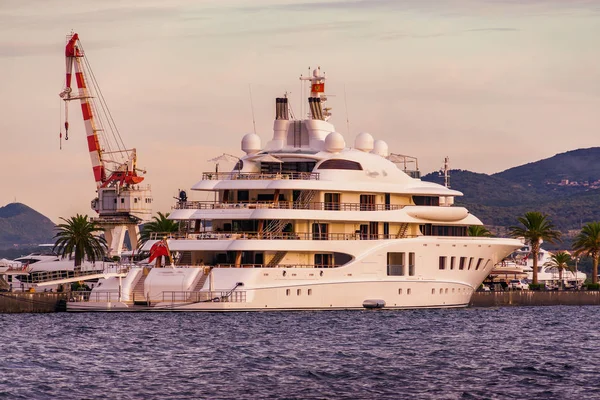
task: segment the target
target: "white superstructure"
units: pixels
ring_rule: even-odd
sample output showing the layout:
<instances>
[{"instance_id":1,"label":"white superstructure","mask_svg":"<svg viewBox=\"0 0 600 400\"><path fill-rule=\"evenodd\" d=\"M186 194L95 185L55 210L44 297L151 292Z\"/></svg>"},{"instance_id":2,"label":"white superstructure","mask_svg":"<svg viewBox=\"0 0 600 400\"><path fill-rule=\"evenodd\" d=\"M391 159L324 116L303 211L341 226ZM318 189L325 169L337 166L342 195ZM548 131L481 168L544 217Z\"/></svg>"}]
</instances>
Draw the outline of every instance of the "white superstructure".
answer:
<instances>
[{"instance_id":1,"label":"white superstructure","mask_svg":"<svg viewBox=\"0 0 600 400\"><path fill-rule=\"evenodd\" d=\"M244 153L231 172L205 172L191 190L208 193L213 201L179 201L169 218L180 221L181 232L169 235L168 244L175 260L174 265L163 268L133 267L125 278L107 278L89 294L89 301L69 303L68 310L133 310L137 308L195 311L273 310L447 307L464 307L493 266L522 245L518 240L466 236L468 225L481 225L480 221L463 207L454 206L454 197L463 194L443 186L418 179L418 170L408 171L407 165L416 165L416 159L390 153L387 144L367 133L361 133L349 144L328 120L331 114L324 93L325 76L316 69L311 77L301 79L310 81L309 114L306 119L292 119L287 97L277 98L273 137L263 146L258 135L251 133L243 137L241 146ZM213 225L211 231L203 231L207 221ZM148 250L157 240L150 240L143 249Z\"/></svg>"}]
</instances>

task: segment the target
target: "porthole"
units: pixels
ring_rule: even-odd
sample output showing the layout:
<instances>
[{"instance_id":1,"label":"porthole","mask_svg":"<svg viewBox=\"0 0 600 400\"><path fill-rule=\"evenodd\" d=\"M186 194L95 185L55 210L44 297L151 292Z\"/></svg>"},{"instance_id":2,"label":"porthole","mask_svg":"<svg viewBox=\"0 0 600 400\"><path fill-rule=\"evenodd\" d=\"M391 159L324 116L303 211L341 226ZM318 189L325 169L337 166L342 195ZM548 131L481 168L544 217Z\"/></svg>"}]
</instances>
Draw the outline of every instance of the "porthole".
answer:
<instances>
[{"instance_id":1,"label":"porthole","mask_svg":"<svg viewBox=\"0 0 600 400\"><path fill-rule=\"evenodd\" d=\"M407 289L407 295L410 295L411 293L411 289L409 289L411 288Z\"/></svg>"},{"instance_id":2,"label":"porthole","mask_svg":"<svg viewBox=\"0 0 600 400\"><path fill-rule=\"evenodd\" d=\"M402 288L398 289L398 294L401 295L402 293Z\"/></svg>"},{"instance_id":3,"label":"porthole","mask_svg":"<svg viewBox=\"0 0 600 400\"><path fill-rule=\"evenodd\" d=\"M286 289L286 296L289 296L290 294L290 289Z\"/></svg>"},{"instance_id":4,"label":"porthole","mask_svg":"<svg viewBox=\"0 0 600 400\"><path fill-rule=\"evenodd\" d=\"M312 295L312 289L308 289L308 294L309 296Z\"/></svg>"},{"instance_id":5,"label":"porthole","mask_svg":"<svg viewBox=\"0 0 600 400\"><path fill-rule=\"evenodd\" d=\"M448 288L445 289L445 294L448 294Z\"/></svg>"},{"instance_id":6,"label":"porthole","mask_svg":"<svg viewBox=\"0 0 600 400\"><path fill-rule=\"evenodd\" d=\"M301 289L297 289L297 295L300 296L301 294Z\"/></svg>"},{"instance_id":7,"label":"porthole","mask_svg":"<svg viewBox=\"0 0 600 400\"><path fill-rule=\"evenodd\" d=\"M443 293L443 289L441 287L439 290L439 294L442 294Z\"/></svg>"},{"instance_id":8,"label":"porthole","mask_svg":"<svg viewBox=\"0 0 600 400\"><path fill-rule=\"evenodd\" d=\"M435 294L435 288L431 288L433 289L431 290L432 294Z\"/></svg>"}]
</instances>

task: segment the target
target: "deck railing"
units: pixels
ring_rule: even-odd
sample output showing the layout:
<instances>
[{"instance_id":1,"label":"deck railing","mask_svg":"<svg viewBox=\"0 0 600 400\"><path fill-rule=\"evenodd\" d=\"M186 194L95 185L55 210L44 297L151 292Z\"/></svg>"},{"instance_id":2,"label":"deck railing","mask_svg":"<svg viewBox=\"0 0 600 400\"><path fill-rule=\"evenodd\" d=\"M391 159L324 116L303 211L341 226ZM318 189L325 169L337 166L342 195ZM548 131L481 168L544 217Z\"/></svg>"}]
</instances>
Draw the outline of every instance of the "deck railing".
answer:
<instances>
[{"instance_id":1,"label":"deck railing","mask_svg":"<svg viewBox=\"0 0 600 400\"><path fill-rule=\"evenodd\" d=\"M229 203L205 201L187 201L178 203L173 207L176 209L265 209L297 209L314 210L337 211L375 211L398 210L404 208L406 205L348 203L326 202L311 202L303 204L296 201L269 201L247 202Z\"/></svg>"},{"instance_id":2,"label":"deck railing","mask_svg":"<svg viewBox=\"0 0 600 400\"><path fill-rule=\"evenodd\" d=\"M246 302L246 291L229 290L231 291L162 291L162 302L181 303L208 302L222 302L239 303Z\"/></svg>"},{"instance_id":3,"label":"deck railing","mask_svg":"<svg viewBox=\"0 0 600 400\"><path fill-rule=\"evenodd\" d=\"M151 233L150 240L159 240L164 238L171 239L206 240L237 240L242 239L265 240L377 240L394 239L398 238L396 234L375 234L353 233L306 233L284 232L234 232L213 231L209 232L189 233L181 232ZM402 235L402 238L413 237L416 235Z\"/></svg>"},{"instance_id":4,"label":"deck railing","mask_svg":"<svg viewBox=\"0 0 600 400\"><path fill-rule=\"evenodd\" d=\"M201 175L203 180L319 180L319 173L309 172L294 172L272 173L258 173L236 172L205 172Z\"/></svg>"}]
</instances>

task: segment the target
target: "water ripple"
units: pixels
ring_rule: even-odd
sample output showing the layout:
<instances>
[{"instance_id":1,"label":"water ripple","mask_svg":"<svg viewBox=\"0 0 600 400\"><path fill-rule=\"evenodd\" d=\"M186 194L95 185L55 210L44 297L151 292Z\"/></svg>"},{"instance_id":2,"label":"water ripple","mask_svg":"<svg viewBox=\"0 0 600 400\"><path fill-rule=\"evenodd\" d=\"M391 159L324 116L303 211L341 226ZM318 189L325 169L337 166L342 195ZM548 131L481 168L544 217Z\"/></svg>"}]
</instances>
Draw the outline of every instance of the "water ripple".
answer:
<instances>
[{"instance_id":1,"label":"water ripple","mask_svg":"<svg viewBox=\"0 0 600 400\"><path fill-rule=\"evenodd\" d=\"M513 307L484 309L395 311L231 313L61 314L0 314L3 342L0 360L0 399L50 398L121 399L265 398L308 399L340 398L357 399L387 398L436 399L506 399L589 398L596 393L597 374L600 364L594 350L600 336L596 307Z\"/></svg>"}]
</instances>

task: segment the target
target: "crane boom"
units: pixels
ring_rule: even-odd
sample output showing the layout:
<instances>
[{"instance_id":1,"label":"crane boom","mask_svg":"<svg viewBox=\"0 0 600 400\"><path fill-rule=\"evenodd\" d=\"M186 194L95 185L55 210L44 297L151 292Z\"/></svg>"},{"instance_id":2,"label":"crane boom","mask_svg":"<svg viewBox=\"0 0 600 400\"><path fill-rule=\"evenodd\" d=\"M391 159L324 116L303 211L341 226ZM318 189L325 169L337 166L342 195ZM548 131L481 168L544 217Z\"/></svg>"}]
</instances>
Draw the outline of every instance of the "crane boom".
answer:
<instances>
[{"instance_id":1,"label":"crane boom","mask_svg":"<svg viewBox=\"0 0 600 400\"><path fill-rule=\"evenodd\" d=\"M146 172L136 168L137 158L135 148L129 150L125 147L86 57L77 33L71 33L68 37L65 49L66 65L65 85L60 95L65 105L65 140L68 140L69 122L68 104L74 100L79 100L86 132L88 149L91 161L97 196L91 203L92 208L100 215L93 220L105 229L105 236L110 248L110 255L119 255L123 247L125 232L128 232L132 246L135 249L139 232L138 223L150 220L152 199L150 187L138 185L145 179L137 174ZM73 72L78 90L75 94L71 85Z\"/></svg>"},{"instance_id":2,"label":"crane boom","mask_svg":"<svg viewBox=\"0 0 600 400\"><path fill-rule=\"evenodd\" d=\"M117 142L118 149L114 151L109 148L107 152L103 147L98 132L103 131L101 123L99 128L96 119L97 110L101 109L108 112L101 95L99 100L102 104L98 107L93 104L97 96L91 90L89 83L95 84L95 80L90 79L91 72L88 65L85 61L85 56L77 32L67 37L67 43L65 48L66 66L66 72L65 87L59 96L65 100L65 137L68 138L69 121L68 116L68 103L73 100L80 100L81 107L87 138L88 148L95 181L97 188L118 184L122 186L137 184L143 181L144 177L138 176L136 167L137 161L135 149L125 149ZM78 94L73 96L71 84L73 68L78 89ZM108 124L112 129L114 125L110 119ZM99 87L94 92L99 93ZM120 154L121 160L117 159Z\"/></svg>"}]
</instances>

